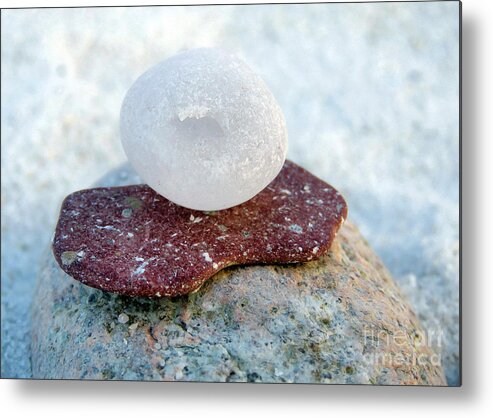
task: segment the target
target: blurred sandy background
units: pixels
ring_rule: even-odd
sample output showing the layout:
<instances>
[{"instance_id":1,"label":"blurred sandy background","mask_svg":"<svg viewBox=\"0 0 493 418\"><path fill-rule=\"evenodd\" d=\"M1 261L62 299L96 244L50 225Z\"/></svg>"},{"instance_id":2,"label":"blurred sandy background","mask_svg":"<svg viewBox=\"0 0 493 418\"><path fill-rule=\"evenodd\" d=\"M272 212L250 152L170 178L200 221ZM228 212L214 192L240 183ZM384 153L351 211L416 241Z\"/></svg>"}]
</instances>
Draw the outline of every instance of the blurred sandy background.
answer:
<instances>
[{"instance_id":1,"label":"blurred sandy background","mask_svg":"<svg viewBox=\"0 0 493 418\"><path fill-rule=\"evenodd\" d=\"M458 382L459 174L459 31L458 2L347 4L308 5L16 10L2 11L2 94L1 191L2 377L30 377L29 310L40 257L50 242L61 201L68 193L89 186L112 167L126 159L119 141L119 109L125 93L135 79L150 66L184 48L203 46L223 47L240 56L265 79L284 110L289 130L289 158L336 186L348 200L350 216L384 260L429 331L443 335L438 346L450 385Z\"/></svg>"}]
</instances>

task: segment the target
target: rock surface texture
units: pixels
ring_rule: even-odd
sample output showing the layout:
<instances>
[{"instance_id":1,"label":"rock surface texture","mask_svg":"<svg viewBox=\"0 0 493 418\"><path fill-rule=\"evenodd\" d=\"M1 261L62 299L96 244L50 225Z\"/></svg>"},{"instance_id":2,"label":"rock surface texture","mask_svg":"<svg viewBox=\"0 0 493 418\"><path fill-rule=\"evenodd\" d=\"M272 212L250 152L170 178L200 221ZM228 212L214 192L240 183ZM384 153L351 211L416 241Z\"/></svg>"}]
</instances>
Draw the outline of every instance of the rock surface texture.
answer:
<instances>
[{"instance_id":1,"label":"rock surface texture","mask_svg":"<svg viewBox=\"0 0 493 418\"><path fill-rule=\"evenodd\" d=\"M353 225L347 222L341 229L329 252L318 260L298 265L232 267L224 270L205 283L197 293L176 298L149 299L118 296L88 287L67 277L49 252L39 278L33 310L32 355L33 378L46 378L214 381L228 381L444 385L445 381L442 370L433 353L422 340L422 332L418 321L385 268ZM112 174L105 181L106 186L135 182L131 174L123 170Z\"/></svg>"},{"instance_id":2,"label":"rock surface texture","mask_svg":"<svg viewBox=\"0 0 493 418\"><path fill-rule=\"evenodd\" d=\"M276 179L257 195L243 204L226 210L214 212L199 212L176 205L158 194L147 185L89 189L73 193L64 200L53 242L54 254L61 268L74 278L92 287L129 296L180 296L197 290L204 282L223 268L236 264L281 263L303 262L318 258L328 250L340 226L347 217L347 206L342 196L332 187L288 160Z\"/></svg>"}]
</instances>

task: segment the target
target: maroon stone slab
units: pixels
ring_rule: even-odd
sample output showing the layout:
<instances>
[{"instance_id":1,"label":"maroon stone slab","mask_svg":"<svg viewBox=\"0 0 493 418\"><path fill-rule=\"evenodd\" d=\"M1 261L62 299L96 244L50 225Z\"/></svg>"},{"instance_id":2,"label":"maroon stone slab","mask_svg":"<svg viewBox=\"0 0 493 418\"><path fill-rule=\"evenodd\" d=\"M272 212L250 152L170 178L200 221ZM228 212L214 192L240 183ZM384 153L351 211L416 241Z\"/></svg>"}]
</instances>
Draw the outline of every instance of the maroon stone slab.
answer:
<instances>
[{"instance_id":1,"label":"maroon stone slab","mask_svg":"<svg viewBox=\"0 0 493 418\"><path fill-rule=\"evenodd\" d=\"M215 212L204 212L188 209L174 204L145 185L89 189L73 193L64 200L53 240L53 251L58 264L68 274L86 285L110 292L133 296L177 296L193 292L218 271L230 265L265 263L298 263L316 259L328 250L338 230L347 216L347 204L337 190L290 161L286 162L280 173L269 186L249 201L232 208Z\"/></svg>"}]
</instances>

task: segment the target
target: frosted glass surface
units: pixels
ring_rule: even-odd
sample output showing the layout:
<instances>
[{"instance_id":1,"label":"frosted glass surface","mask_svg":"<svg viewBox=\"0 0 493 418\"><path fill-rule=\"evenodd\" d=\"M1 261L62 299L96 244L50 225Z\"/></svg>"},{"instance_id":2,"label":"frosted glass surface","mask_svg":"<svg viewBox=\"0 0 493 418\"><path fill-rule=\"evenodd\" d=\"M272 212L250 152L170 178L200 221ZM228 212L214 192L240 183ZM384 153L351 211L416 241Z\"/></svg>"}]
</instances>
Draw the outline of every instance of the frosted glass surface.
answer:
<instances>
[{"instance_id":1,"label":"frosted glass surface","mask_svg":"<svg viewBox=\"0 0 493 418\"><path fill-rule=\"evenodd\" d=\"M274 97L262 79L242 61L229 53L213 48L201 48L182 52L156 65L142 75L131 87L124 100L121 111L121 136L124 149L132 165L149 186L173 202L186 207L199 210L220 210L243 203L257 194L273 180L282 168L287 152L287 131L283 114Z\"/></svg>"}]
</instances>

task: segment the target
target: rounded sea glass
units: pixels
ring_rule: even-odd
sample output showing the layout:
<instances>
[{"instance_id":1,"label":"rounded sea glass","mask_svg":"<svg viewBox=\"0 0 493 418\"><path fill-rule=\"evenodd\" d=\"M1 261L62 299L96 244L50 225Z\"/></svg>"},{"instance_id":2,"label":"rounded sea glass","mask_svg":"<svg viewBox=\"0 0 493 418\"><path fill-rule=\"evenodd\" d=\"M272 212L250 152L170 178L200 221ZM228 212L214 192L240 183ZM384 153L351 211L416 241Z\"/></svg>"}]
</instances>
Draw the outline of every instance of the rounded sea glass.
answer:
<instances>
[{"instance_id":1,"label":"rounded sea glass","mask_svg":"<svg viewBox=\"0 0 493 418\"><path fill-rule=\"evenodd\" d=\"M284 163L287 151L287 131L284 117L280 107L263 80L242 61L229 53L213 48L201 48L182 52L154 66L138 78L129 90L122 104L120 119L122 145L130 162L142 179L153 189L176 204L192 209L208 211L225 209L242 203L250 199L266 187L278 174Z\"/></svg>"}]
</instances>

